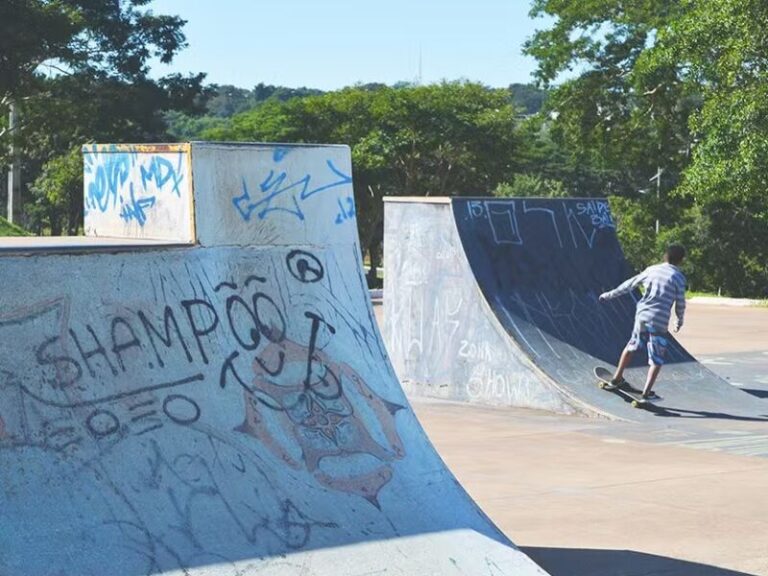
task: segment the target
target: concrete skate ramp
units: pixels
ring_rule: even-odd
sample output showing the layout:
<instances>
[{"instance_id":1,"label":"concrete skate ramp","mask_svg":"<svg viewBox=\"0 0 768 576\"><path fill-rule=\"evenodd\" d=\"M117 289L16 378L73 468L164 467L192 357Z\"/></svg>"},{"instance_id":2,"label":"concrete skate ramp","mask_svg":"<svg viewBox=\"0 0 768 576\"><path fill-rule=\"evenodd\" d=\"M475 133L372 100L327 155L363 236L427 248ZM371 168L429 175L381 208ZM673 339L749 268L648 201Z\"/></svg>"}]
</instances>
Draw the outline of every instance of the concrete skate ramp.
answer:
<instances>
[{"instance_id":1,"label":"concrete skate ramp","mask_svg":"<svg viewBox=\"0 0 768 576\"><path fill-rule=\"evenodd\" d=\"M352 199L350 156L347 147L191 146L191 169L179 183L180 194L195 192L196 246L143 248L134 252L31 253L0 258L0 576L174 575L487 574L528 575L544 574L509 542L465 493L427 440L391 368L373 316L362 274ZM94 165L136 167L125 181L139 188L145 149L133 159L92 158ZM152 219L151 206L144 205L145 218ZM105 153L135 153L125 149Z\"/></svg>"},{"instance_id":2,"label":"concrete skate ramp","mask_svg":"<svg viewBox=\"0 0 768 576\"><path fill-rule=\"evenodd\" d=\"M629 419L655 418L660 414L634 410L615 396L597 389L592 371L596 365L615 365L631 331L637 294L599 304L598 294L619 284L633 273L621 250L607 201L600 199L454 199L448 203L388 202L386 218L392 218L393 228L385 227L385 271L393 268L385 290L385 306L392 302L392 316L388 316L386 334L398 375L417 393L455 399L549 409L560 412L582 412ZM673 339L668 365L664 368L657 387L669 415L697 418L707 417L761 419L768 415L768 406L733 387L702 366ZM639 353L626 378L640 386L644 381L646 356ZM438 374L430 355L436 350L455 361L443 362L443 374ZM427 268L402 262L420 251L431 265ZM434 328L442 323L440 338L456 343L444 346L422 328ZM397 222L410 218L404 212L432 213L397 229ZM449 245L454 261L439 259ZM422 278L413 279L412 266L423 271ZM459 278L469 270L470 278Z\"/></svg>"}]
</instances>

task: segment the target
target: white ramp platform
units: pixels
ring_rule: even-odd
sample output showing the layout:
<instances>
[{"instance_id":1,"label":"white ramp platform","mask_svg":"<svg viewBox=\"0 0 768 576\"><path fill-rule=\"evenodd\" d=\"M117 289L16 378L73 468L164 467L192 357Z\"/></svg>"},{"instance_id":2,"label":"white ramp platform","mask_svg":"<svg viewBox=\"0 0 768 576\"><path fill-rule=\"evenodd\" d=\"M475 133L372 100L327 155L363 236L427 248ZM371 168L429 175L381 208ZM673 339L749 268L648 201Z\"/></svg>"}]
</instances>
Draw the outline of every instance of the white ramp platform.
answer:
<instances>
[{"instance_id":1,"label":"white ramp platform","mask_svg":"<svg viewBox=\"0 0 768 576\"><path fill-rule=\"evenodd\" d=\"M91 236L105 239L106 251L93 244L10 250L0 258L0 576L276 575L453 575L526 576L544 573L494 526L456 481L425 436L393 372L373 316L363 275L357 236L349 149L335 146L218 145L197 143L178 147L99 146L85 150L86 225ZM127 250L123 243L138 239L141 249Z\"/></svg>"}]
</instances>

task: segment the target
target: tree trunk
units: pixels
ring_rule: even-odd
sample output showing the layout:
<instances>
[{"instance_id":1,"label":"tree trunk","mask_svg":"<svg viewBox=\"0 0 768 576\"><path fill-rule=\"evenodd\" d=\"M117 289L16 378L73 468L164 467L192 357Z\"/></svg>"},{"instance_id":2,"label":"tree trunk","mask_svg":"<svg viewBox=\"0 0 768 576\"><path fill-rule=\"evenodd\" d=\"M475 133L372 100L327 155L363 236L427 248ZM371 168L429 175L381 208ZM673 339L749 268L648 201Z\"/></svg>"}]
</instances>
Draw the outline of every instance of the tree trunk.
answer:
<instances>
[{"instance_id":1,"label":"tree trunk","mask_svg":"<svg viewBox=\"0 0 768 576\"><path fill-rule=\"evenodd\" d=\"M370 264L370 268L366 278L367 282L369 288L377 288L381 286L381 282L377 276L377 269L381 263L381 248L383 240L383 213L376 221L372 227L371 232L366 243Z\"/></svg>"}]
</instances>

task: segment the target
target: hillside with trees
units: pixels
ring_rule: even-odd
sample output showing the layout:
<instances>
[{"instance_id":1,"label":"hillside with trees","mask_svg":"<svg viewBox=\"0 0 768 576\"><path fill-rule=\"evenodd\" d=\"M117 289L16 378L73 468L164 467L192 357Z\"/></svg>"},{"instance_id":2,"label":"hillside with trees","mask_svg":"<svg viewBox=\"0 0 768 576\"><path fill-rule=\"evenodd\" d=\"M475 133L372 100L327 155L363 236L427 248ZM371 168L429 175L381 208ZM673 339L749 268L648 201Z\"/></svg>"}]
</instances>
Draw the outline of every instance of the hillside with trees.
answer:
<instances>
[{"instance_id":1,"label":"hillside with trees","mask_svg":"<svg viewBox=\"0 0 768 576\"><path fill-rule=\"evenodd\" d=\"M206 131L226 125L226 119L254 108L267 101L283 102L291 99L321 94L320 90L308 88L291 88L260 83L250 90L236 87L237 86L210 84L204 88L201 103L203 111L193 114L187 113L181 110L171 110L165 113L165 120L168 125L168 134L177 141L189 141L201 138Z\"/></svg>"}]
</instances>

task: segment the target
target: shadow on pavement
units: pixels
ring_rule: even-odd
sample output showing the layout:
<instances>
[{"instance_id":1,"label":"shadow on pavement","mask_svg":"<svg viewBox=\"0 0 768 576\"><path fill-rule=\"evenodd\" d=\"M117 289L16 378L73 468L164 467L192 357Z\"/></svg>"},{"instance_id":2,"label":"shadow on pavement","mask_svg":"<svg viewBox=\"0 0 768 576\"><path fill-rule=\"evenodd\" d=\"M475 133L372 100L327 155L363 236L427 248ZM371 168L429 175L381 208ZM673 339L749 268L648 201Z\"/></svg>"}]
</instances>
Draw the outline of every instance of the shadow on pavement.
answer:
<instances>
[{"instance_id":1,"label":"shadow on pavement","mask_svg":"<svg viewBox=\"0 0 768 576\"><path fill-rule=\"evenodd\" d=\"M754 576L754 575L703 564L629 550L612 550L530 547L524 547L520 549L552 576Z\"/></svg>"},{"instance_id":2,"label":"shadow on pavement","mask_svg":"<svg viewBox=\"0 0 768 576\"><path fill-rule=\"evenodd\" d=\"M678 408L662 404L647 403L642 405L641 409L661 417L669 417L695 419L718 419L742 421L757 422L768 422L768 415L760 416L743 416L721 412L701 411ZM620 389L608 391L621 398L626 404L632 404L633 398Z\"/></svg>"},{"instance_id":3,"label":"shadow on pavement","mask_svg":"<svg viewBox=\"0 0 768 576\"><path fill-rule=\"evenodd\" d=\"M759 398L763 399L768 398L768 390L760 389L753 389L741 388L742 391Z\"/></svg>"},{"instance_id":4,"label":"shadow on pavement","mask_svg":"<svg viewBox=\"0 0 768 576\"><path fill-rule=\"evenodd\" d=\"M764 416L743 416L719 412L701 411L691 410L667 406L653 405L646 408L649 411L654 412L657 416L702 419L718 419L753 422L768 422L768 415Z\"/></svg>"}]
</instances>

